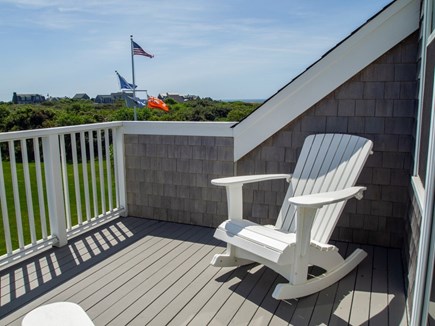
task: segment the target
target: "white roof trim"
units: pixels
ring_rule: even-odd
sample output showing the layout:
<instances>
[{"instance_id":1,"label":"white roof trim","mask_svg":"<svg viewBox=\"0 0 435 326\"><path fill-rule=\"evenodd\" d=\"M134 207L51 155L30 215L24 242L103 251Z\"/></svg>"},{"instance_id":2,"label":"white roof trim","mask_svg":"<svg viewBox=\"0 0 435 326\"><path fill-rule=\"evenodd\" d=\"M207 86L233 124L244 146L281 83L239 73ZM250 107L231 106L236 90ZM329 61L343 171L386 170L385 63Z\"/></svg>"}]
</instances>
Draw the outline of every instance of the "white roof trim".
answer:
<instances>
[{"instance_id":1,"label":"white roof trim","mask_svg":"<svg viewBox=\"0 0 435 326\"><path fill-rule=\"evenodd\" d=\"M420 0L397 0L372 19L307 70L276 94L244 120L234 127L234 150L235 160L238 160L285 126L335 89L415 31L419 27Z\"/></svg>"}]
</instances>

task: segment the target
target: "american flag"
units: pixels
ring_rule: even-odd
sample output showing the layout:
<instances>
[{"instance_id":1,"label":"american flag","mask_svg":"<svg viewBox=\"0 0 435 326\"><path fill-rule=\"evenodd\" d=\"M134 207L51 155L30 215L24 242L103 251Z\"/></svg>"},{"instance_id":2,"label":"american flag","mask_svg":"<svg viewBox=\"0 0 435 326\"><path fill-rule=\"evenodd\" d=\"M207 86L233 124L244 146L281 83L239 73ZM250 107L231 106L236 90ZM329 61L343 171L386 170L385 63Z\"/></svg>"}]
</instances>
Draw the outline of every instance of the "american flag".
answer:
<instances>
[{"instance_id":1,"label":"american flag","mask_svg":"<svg viewBox=\"0 0 435 326\"><path fill-rule=\"evenodd\" d=\"M133 55L140 55L145 56L151 58L155 57L154 56L144 51L138 44L133 41L132 40L133 51Z\"/></svg>"}]
</instances>

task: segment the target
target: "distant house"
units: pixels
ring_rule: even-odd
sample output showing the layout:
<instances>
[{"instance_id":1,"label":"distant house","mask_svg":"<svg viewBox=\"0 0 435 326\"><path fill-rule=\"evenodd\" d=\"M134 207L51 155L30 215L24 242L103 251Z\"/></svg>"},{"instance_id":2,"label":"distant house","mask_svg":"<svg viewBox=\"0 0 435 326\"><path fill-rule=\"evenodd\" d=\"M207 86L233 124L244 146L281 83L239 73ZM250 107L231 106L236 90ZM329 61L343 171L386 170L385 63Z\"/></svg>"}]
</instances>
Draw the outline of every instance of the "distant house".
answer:
<instances>
[{"instance_id":1,"label":"distant house","mask_svg":"<svg viewBox=\"0 0 435 326\"><path fill-rule=\"evenodd\" d=\"M158 98L162 100L166 100L167 98L171 98L177 102L180 103L182 103L188 100L194 99L198 98L198 96L192 95L182 95L174 93L160 93L158 96Z\"/></svg>"},{"instance_id":2,"label":"distant house","mask_svg":"<svg viewBox=\"0 0 435 326\"><path fill-rule=\"evenodd\" d=\"M71 99L78 100L88 100L91 98L85 93L78 93Z\"/></svg>"},{"instance_id":3,"label":"distant house","mask_svg":"<svg viewBox=\"0 0 435 326\"><path fill-rule=\"evenodd\" d=\"M57 102L63 99L69 99L66 97L53 97L49 96L51 97L47 98L47 101L53 102Z\"/></svg>"},{"instance_id":4,"label":"distant house","mask_svg":"<svg viewBox=\"0 0 435 326\"><path fill-rule=\"evenodd\" d=\"M45 101L45 97L41 95L37 94L17 94L15 91L13 94L12 102L15 104L31 104L40 103Z\"/></svg>"},{"instance_id":5,"label":"distant house","mask_svg":"<svg viewBox=\"0 0 435 326\"><path fill-rule=\"evenodd\" d=\"M121 100L124 100L125 98L125 93L123 92L118 92L114 93L111 93L110 95L113 99L114 102Z\"/></svg>"},{"instance_id":6,"label":"distant house","mask_svg":"<svg viewBox=\"0 0 435 326\"><path fill-rule=\"evenodd\" d=\"M125 93L121 92L115 92L117 93L112 93L109 95L97 95L94 101L95 103L102 104L111 104L121 100L121 101L125 100Z\"/></svg>"},{"instance_id":7,"label":"distant house","mask_svg":"<svg viewBox=\"0 0 435 326\"><path fill-rule=\"evenodd\" d=\"M112 95L97 95L95 99L95 103L104 104L109 104L114 103L114 97L113 99Z\"/></svg>"}]
</instances>

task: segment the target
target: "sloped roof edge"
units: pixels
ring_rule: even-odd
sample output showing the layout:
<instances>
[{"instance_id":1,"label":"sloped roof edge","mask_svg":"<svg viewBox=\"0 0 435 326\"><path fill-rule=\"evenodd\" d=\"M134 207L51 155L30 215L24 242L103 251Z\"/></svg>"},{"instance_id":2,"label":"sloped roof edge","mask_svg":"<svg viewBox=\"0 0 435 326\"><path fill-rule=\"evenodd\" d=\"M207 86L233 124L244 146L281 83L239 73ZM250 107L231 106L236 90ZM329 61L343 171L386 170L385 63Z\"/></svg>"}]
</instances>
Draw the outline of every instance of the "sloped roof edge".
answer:
<instances>
[{"instance_id":1,"label":"sloped roof edge","mask_svg":"<svg viewBox=\"0 0 435 326\"><path fill-rule=\"evenodd\" d=\"M238 160L311 107L320 100L415 31L419 27L420 0L397 0L382 10L303 72L280 90L249 116L234 127L234 159Z\"/></svg>"}]
</instances>

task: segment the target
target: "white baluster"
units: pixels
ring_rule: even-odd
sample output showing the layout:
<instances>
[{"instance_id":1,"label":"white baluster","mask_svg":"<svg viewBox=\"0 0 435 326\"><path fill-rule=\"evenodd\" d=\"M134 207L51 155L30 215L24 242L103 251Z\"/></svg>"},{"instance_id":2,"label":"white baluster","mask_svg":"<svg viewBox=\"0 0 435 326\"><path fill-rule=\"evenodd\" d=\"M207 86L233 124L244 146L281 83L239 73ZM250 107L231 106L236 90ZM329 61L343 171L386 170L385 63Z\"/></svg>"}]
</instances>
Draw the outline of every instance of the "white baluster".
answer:
<instances>
[{"instance_id":1,"label":"white baluster","mask_svg":"<svg viewBox=\"0 0 435 326\"><path fill-rule=\"evenodd\" d=\"M103 162L102 145L101 130L97 130L97 134L98 152L99 169L100 183L101 200L101 204L102 214L106 216L106 210L105 189L104 173L103 168Z\"/></svg>"},{"instance_id":2,"label":"white baluster","mask_svg":"<svg viewBox=\"0 0 435 326\"><path fill-rule=\"evenodd\" d=\"M12 139L8 144L9 148L10 162L11 172L13 191L14 202L16 219L19 244L19 246L21 249L25 247L23 232L22 221L21 208L19 190L17 173L16 162L14 143Z\"/></svg>"},{"instance_id":3,"label":"white baluster","mask_svg":"<svg viewBox=\"0 0 435 326\"><path fill-rule=\"evenodd\" d=\"M95 165L94 144L93 131L89 131L89 139L90 159L91 175L92 189L93 201L94 217L98 217L98 197L96 181Z\"/></svg>"},{"instance_id":4,"label":"white baluster","mask_svg":"<svg viewBox=\"0 0 435 326\"><path fill-rule=\"evenodd\" d=\"M74 185L75 190L76 202L76 207L78 222L79 225L82 225L83 220L82 217L81 200L80 185L80 180L78 170L77 148L76 141L76 135L75 133L71 133L71 146L73 162Z\"/></svg>"},{"instance_id":5,"label":"white baluster","mask_svg":"<svg viewBox=\"0 0 435 326\"><path fill-rule=\"evenodd\" d=\"M24 181L25 183L26 199L29 223L31 239L32 244L35 244L37 240L36 237L35 223L34 218L33 205L31 185L30 178L28 158L27 150L27 146L26 139L22 139L20 143L21 143L21 152L23 165Z\"/></svg>"},{"instance_id":6,"label":"white baluster","mask_svg":"<svg viewBox=\"0 0 435 326\"><path fill-rule=\"evenodd\" d=\"M109 140L109 129L105 129L104 131L105 137L105 147L106 161L107 187L108 191L109 211L113 213L113 207L112 182L111 163L109 145L110 145Z\"/></svg>"},{"instance_id":7,"label":"white baluster","mask_svg":"<svg viewBox=\"0 0 435 326\"><path fill-rule=\"evenodd\" d=\"M128 215L127 214L126 194L125 175L124 149L124 136L123 129L119 128L114 128L113 140L114 144L114 158L116 181L116 187L118 194L119 200L116 207L125 209L124 216Z\"/></svg>"},{"instance_id":8,"label":"white baluster","mask_svg":"<svg viewBox=\"0 0 435 326\"><path fill-rule=\"evenodd\" d=\"M72 227L71 214L70 200L69 187L68 175L67 160L65 148L65 135L63 134L61 135L60 136L60 144L61 162L62 168L63 188L64 194L65 210L67 226L68 230L71 230Z\"/></svg>"},{"instance_id":9,"label":"white baluster","mask_svg":"<svg viewBox=\"0 0 435 326\"><path fill-rule=\"evenodd\" d=\"M39 143L39 138L34 136L33 142L35 161L36 179L37 183L38 203L39 201L40 218L41 228L43 239L47 239L47 231L46 218L45 203L43 187L41 168L40 154Z\"/></svg>"},{"instance_id":10,"label":"white baluster","mask_svg":"<svg viewBox=\"0 0 435 326\"><path fill-rule=\"evenodd\" d=\"M88 222L90 221L91 217L90 202L89 193L88 170L87 172L87 161L86 148L85 135L83 131L80 134L81 153L82 159L83 182L84 182L85 203L86 211L86 218Z\"/></svg>"},{"instance_id":11,"label":"white baluster","mask_svg":"<svg viewBox=\"0 0 435 326\"><path fill-rule=\"evenodd\" d=\"M11 237L9 223L8 208L6 198L5 186L4 179L3 164L2 160L1 147L0 148L0 202L2 210L3 223L5 240L6 244L6 249L8 254L12 253L13 248L12 247Z\"/></svg>"}]
</instances>

